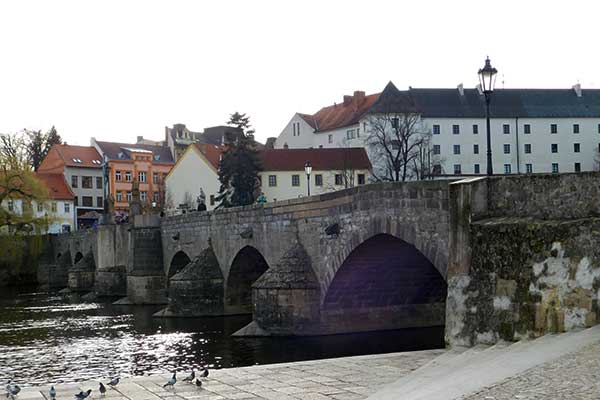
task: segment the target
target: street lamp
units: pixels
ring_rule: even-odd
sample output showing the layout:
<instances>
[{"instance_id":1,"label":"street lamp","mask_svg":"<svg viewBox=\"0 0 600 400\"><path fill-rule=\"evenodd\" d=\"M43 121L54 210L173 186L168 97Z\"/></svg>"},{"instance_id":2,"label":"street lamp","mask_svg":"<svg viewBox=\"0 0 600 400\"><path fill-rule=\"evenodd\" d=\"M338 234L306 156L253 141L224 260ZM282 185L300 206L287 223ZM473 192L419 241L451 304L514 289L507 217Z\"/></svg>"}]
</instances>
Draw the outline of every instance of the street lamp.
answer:
<instances>
[{"instance_id":1,"label":"street lamp","mask_svg":"<svg viewBox=\"0 0 600 400\"><path fill-rule=\"evenodd\" d=\"M307 176L307 184L308 196L310 196L310 175L312 171L312 166L310 162L311 161L307 161L304 166L305 172Z\"/></svg>"},{"instance_id":2,"label":"street lamp","mask_svg":"<svg viewBox=\"0 0 600 400\"><path fill-rule=\"evenodd\" d=\"M489 57L486 58L484 68L480 69L478 73L482 90L485 96L486 108L487 139L487 175L489 176L493 175L491 142L490 123L490 101L491 95L494 89L497 71L498 70L492 67Z\"/></svg>"}]
</instances>

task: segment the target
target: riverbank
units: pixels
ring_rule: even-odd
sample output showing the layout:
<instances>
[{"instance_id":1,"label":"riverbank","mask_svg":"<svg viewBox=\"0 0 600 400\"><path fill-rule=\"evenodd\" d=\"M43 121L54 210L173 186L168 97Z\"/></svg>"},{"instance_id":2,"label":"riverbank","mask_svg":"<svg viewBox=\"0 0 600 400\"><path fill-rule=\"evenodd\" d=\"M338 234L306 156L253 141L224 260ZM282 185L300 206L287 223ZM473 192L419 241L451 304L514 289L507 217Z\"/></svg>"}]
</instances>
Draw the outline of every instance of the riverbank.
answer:
<instances>
[{"instance_id":1,"label":"riverbank","mask_svg":"<svg viewBox=\"0 0 600 400\"><path fill-rule=\"evenodd\" d=\"M406 375L445 352L443 349L338 358L329 359L212 370L201 388L180 381L190 372L184 370L178 371L178 382L173 390L165 390L162 386L168 379L171 373L124 379L115 390L109 390L105 398L112 400L144 400L209 399L213 400L230 399L253 399L290 400L296 399L317 400L346 400L363 399L374 393L383 386ZM72 399L74 394L92 388L92 399L99 399L98 381L92 380L74 384L56 385L57 399ZM24 388L17 400L48 400L48 386ZM106 383L107 379L103 377L102 381Z\"/></svg>"}]
</instances>

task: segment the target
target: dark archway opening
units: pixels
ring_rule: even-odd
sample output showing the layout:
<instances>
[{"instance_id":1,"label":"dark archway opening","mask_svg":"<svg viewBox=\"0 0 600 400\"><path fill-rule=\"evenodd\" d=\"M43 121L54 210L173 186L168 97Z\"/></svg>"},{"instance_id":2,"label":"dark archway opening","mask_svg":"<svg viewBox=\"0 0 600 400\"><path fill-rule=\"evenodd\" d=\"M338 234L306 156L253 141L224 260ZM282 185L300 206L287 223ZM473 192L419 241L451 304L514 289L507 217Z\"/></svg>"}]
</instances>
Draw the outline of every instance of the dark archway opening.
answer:
<instances>
[{"instance_id":1,"label":"dark archway opening","mask_svg":"<svg viewBox=\"0 0 600 400\"><path fill-rule=\"evenodd\" d=\"M178 251L173 257L169 268L168 275L167 284L169 284L169 280L191 262L191 260L184 251Z\"/></svg>"},{"instance_id":2,"label":"dark archway opening","mask_svg":"<svg viewBox=\"0 0 600 400\"><path fill-rule=\"evenodd\" d=\"M226 295L226 306L228 309L228 313L252 313L252 285L269 267L263 256L254 248L250 246L246 246L240 250L233 260L230 270L227 282Z\"/></svg>"},{"instance_id":3,"label":"dark archway opening","mask_svg":"<svg viewBox=\"0 0 600 400\"><path fill-rule=\"evenodd\" d=\"M74 265L76 264L83 258L83 254L81 252L77 252L74 259Z\"/></svg>"},{"instance_id":4,"label":"dark archway opening","mask_svg":"<svg viewBox=\"0 0 600 400\"><path fill-rule=\"evenodd\" d=\"M387 234L381 234L372 237L361 244L351 252L337 272L328 289L323 305L326 317L330 317L333 325L342 324L356 331L426 326L443 325L447 286L445 280L429 260L413 245Z\"/></svg>"}]
</instances>

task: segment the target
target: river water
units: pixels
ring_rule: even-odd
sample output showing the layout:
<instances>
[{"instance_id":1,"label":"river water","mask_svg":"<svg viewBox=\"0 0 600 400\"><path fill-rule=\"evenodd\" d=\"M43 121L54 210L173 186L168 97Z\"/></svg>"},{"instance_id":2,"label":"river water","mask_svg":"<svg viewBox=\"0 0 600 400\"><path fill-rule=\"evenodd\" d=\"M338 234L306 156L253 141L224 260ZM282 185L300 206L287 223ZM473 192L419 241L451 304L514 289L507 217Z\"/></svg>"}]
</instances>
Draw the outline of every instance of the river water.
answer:
<instances>
[{"instance_id":1,"label":"river water","mask_svg":"<svg viewBox=\"0 0 600 400\"><path fill-rule=\"evenodd\" d=\"M232 367L356 355L439 348L443 346L443 328L411 329L371 333L309 337L273 338L235 338L230 335L251 321L251 316L160 319L151 317L162 306L116 306L109 302L84 302L76 295L41 292L34 289L14 289L0 288L0 383L11 379L23 386L74 382L90 379L106 379L113 376L143 375L208 366L212 368Z\"/></svg>"}]
</instances>

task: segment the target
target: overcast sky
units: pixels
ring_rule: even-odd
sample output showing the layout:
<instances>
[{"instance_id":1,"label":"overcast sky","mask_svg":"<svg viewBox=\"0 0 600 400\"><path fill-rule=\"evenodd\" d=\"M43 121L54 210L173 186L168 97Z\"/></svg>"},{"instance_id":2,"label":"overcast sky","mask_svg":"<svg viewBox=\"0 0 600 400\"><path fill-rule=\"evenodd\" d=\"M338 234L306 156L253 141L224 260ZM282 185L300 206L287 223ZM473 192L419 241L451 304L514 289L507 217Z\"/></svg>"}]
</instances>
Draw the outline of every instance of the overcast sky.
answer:
<instances>
[{"instance_id":1,"label":"overcast sky","mask_svg":"<svg viewBox=\"0 0 600 400\"><path fill-rule=\"evenodd\" d=\"M18 1L0 2L0 133L14 132L24 128L48 130L54 124L64 139L73 144L88 144L91 136L104 140L134 142L137 135L153 139L164 139L164 126L180 122L197 131L226 122L233 110L250 114L259 140L278 135L296 111L312 113L354 91L379 92L390 79L399 87L453 87L462 82L467 88L477 85L477 71L488 54L499 72L497 87L534 87L570 87L578 81L586 88L600 86L599 16L600 3L596 1L359 1L147 1Z\"/></svg>"}]
</instances>

